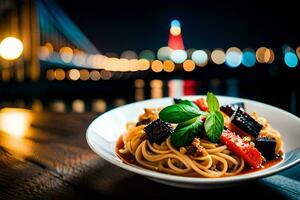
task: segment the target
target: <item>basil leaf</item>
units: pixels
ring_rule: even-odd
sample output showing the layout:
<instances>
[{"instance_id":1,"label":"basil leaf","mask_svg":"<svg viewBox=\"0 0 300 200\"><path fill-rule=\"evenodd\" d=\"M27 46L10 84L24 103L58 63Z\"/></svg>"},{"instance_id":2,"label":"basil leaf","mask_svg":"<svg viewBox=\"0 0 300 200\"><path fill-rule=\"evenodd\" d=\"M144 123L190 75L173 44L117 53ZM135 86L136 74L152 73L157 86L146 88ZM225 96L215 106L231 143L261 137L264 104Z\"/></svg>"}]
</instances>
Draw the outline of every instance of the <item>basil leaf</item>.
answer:
<instances>
[{"instance_id":1,"label":"basil leaf","mask_svg":"<svg viewBox=\"0 0 300 200\"><path fill-rule=\"evenodd\" d=\"M208 92L207 95L207 102L209 110L209 112L214 112L219 110L219 104L218 100L214 94L210 92Z\"/></svg>"},{"instance_id":2,"label":"basil leaf","mask_svg":"<svg viewBox=\"0 0 300 200\"><path fill-rule=\"evenodd\" d=\"M216 111L208 114L205 121L204 126L206 133L206 134L210 141L214 142L215 143L219 142L224 126L224 120L223 116L220 111Z\"/></svg>"},{"instance_id":3,"label":"basil leaf","mask_svg":"<svg viewBox=\"0 0 300 200\"><path fill-rule=\"evenodd\" d=\"M179 147L189 145L197 135L200 135L200 133L203 127L203 123L199 117L197 117L193 123L185 123L179 124L171 135L171 144L178 148Z\"/></svg>"},{"instance_id":4,"label":"basil leaf","mask_svg":"<svg viewBox=\"0 0 300 200\"><path fill-rule=\"evenodd\" d=\"M201 111L197 105L191 101L187 100L181 100L179 103L188 105L193 107L197 110Z\"/></svg>"},{"instance_id":5,"label":"basil leaf","mask_svg":"<svg viewBox=\"0 0 300 200\"><path fill-rule=\"evenodd\" d=\"M159 118L166 122L173 123L181 123L192 119L201 115L204 112L202 112L198 109L197 109L193 106L186 103L178 103L180 104L176 104L165 107L164 109L160 111L159 116Z\"/></svg>"}]
</instances>

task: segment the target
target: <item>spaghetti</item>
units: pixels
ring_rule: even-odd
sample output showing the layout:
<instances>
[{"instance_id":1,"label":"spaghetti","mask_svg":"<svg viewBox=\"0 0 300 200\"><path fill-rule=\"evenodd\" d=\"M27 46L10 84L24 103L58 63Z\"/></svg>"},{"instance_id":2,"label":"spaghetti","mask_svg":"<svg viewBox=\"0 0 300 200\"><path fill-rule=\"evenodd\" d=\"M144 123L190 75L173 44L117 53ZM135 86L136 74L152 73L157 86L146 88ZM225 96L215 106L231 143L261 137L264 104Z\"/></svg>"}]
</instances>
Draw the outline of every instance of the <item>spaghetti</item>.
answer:
<instances>
[{"instance_id":1,"label":"spaghetti","mask_svg":"<svg viewBox=\"0 0 300 200\"><path fill-rule=\"evenodd\" d=\"M149 120L147 123L127 123L127 132L120 137L122 144L117 150L117 155L122 158L125 155L129 155L133 157L137 164L148 169L174 175L214 178L229 176L233 176L241 173L247 166L243 157L231 151L227 146L229 145L214 143L204 138L195 137L192 143L192 147L197 149L196 153L191 153L188 145L176 148L172 145L171 140L169 135L160 145L154 142L150 142L145 131L145 127L151 122L159 118L157 113L161 110L159 109L145 109L145 113L139 117L139 122ZM282 140L279 132L272 128L265 118L259 116L253 112L252 117L263 126L262 127L259 137L266 137L273 138L276 142L275 152L282 155ZM230 122L229 118L224 115L224 123L225 127Z\"/></svg>"}]
</instances>

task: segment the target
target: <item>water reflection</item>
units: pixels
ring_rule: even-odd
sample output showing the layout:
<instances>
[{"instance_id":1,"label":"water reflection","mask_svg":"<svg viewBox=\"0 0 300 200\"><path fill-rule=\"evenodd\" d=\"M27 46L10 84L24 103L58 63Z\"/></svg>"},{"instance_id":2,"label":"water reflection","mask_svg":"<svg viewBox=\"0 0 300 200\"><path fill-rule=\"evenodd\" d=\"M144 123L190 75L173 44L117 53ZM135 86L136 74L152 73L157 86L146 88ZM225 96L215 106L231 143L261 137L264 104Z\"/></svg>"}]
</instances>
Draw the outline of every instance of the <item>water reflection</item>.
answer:
<instances>
[{"instance_id":1,"label":"water reflection","mask_svg":"<svg viewBox=\"0 0 300 200\"><path fill-rule=\"evenodd\" d=\"M89 95L84 95L80 92L75 94L71 92L66 91L64 95L58 88L57 91L62 93L59 93L53 97L49 96L49 98L40 98L34 97L31 101L28 97L23 99L19 97L15 99L0 99L0 108L7 107L11 107L28 108L36 112L50 111L51 112L74 112L78 113L89 112L93 112L102 113L119 106L136 101L152 98L158 98L170 96L173 97L177 97L187 95L197 95L204 94L208 91L212 91L216 94L237 97L241 96L245 98L253 99L274 105L282 108L296 114L299 113L299 107L296 105L299 99L298 92L299 92L298 88L285 88L281 99L273 98L277 93L269 89L272 88L279 88L281 83L253 82L250 83L248 80L240 80L232 78L226 79L220 79L214 78L209 81L205 80L195 80L173 79L167 81L158 79L149 80L137 79L128 84L121 87L121 89L115 89L111 84L108 88L103 85L103 91L108 90L112 93L90 90L84 93ZM131 84L134 88L130 88Z\"/></svg>"},{"instance_id":2,"label":"water reflection","mask_svg":"<svg viewBox=\"0 0 300 200\"><path fill-rule=\"evenodd\" d=\"M72 103L72 108L73 112L79 113L83 113L85 110L85 104L83 100L79 99L75 99Z\"/></svg>"},{"instance_id":3,"label":"water reflection","mask_svg":"<svg viewBox=\"0 0 300 200\"><path fill-rule=\"evenodd\" d=\"M97 112L101 113L106 111L107 107L107 104L105 100L101 99L95 99L92 103L92 110L93 112Z\"/></svg>"},{"instance_id":4,"label":"water reflection","mask_svg":"<svg viewBox=\"0 0 300 200\"><path fill-rule=\"evenodd\" d=\"M183 88L183 81L181 80L170 80L168 83L168 91L169 89L168 93L170 97L177 97L182 96L184 95Z\"/></svg>"},{"instance_id":5,"label":"water reflection","mask_svg":"<svg viewBox=\"0 0 300 200\"><path fill-rule=\"evenodd\" d=\"M237 97L239 96L238 85L238 80L234 79L228 79L226 83L227 85L227 93L226 95L228 96Z\"/></svg>"},{"instance_id":6,"label":"water reflection","mask_svg":"<svg viewBox=\"0 0 300 200\"><path fill-rule=\"evenodd\" d=\"M151 81L150 80L151 94L151 98L159 98L163 97L163 81L156 79Z\"/></svg>"},{"instance_id":7,"label":"water reflection","mask_svg":"<svg viewBox=\"0 0 300 200\"><path fill-rule=\"evenodd\" d=\"M31 121L32 120L30 115L29 112L25 111L26 110L20 109L5 108L1 110L0 115L0 131L4 132L12 136L20 138L24 137L27 129L29 128Z\"/></svg>"}]
</instances>

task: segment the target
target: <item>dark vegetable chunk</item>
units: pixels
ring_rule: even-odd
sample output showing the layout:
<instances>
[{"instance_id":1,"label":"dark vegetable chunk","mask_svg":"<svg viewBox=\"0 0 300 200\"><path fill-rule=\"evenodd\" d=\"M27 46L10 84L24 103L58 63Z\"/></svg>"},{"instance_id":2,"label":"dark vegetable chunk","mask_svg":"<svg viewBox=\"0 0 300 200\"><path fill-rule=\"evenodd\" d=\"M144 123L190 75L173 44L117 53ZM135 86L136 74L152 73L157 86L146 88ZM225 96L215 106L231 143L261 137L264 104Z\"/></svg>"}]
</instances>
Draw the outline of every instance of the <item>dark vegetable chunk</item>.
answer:
<instances>
[{"instance_id":1,"label":"dark vegetable chunk","mask_svg":"<svg viewBox=\"0 0 300 200\"><path fill-rule=\"evenodd\" d=\"M221 106L220 109L221 111L230 117L232 116L235 111L239 108L243 108L240 110L244 110L245 109L244 104L243 102L239 102L241 103L237 103Z\"/></svg>"},{"instance_id":2,"label":"dark vegetable chunk","mask_svg":"<svg viewBox=\"0 0 300 200\"><path fill-rule=\"evenodd\" d=\"M260 124L247 113L244 111L239 107L238 108L231 117L231 123L233 124L240 129L254 138L257 138L263 126Z\"/></svg>"},{"instance_id":3,"label":"dark vegetable chunk","mask_svg":"<svg viewBox=\"0 0 300 200\"><path fill-rule=\"evenodd\" d=\"M144 130L148 136L151 143L161 144L167 137L173 133L173 128L171 124L163 121L160 119L156 119L156 120L152 122L144 128Z\"/></svg>"},{"instance_id":4,"label":"dark vegetable chunk","mask_svg":"<svg viewBox=\"0 0 300 200\"><path fill-rule=\"evenodd\" d=\"M276 141L273 139L265 137L258 137L255 142L255 146L262 154L266 159L267 160L271 160L275 158L275 153Z\"/></svg>"},{"instance_id":5,"label":"dark vegetable chunk","mask_svg":"<svg viewBox=\"0 0 300 200\"><path fill-rule=\"evenodd\" d=\"M146 125L150 123L152 121L149 119L144 119L136 123L136 126L142 125Z\"/></svg>"}]
</instances>

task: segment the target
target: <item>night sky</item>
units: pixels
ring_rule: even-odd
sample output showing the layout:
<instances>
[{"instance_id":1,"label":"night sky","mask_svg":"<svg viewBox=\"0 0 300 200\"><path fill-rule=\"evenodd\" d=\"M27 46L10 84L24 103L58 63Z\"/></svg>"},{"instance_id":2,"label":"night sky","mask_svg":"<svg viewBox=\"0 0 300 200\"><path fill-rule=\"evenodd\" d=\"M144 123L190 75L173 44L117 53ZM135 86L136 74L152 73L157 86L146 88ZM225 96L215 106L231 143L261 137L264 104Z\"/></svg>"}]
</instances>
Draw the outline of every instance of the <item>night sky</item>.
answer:
<instances>
[{"instance_id":1,"label":"night sky","mask_svg":"<svg viewBox=\"0 0 300 200\"><path fill-rule=\"evenodd\" d=\"M171 20L176 18L180 20L182 25L182 32L186 48L227 48L231 46L237 46L241 48L265 46L279 48L285 43L294 47L299 45L299 38L300 32L297 27L299 23L299 17L296 3L285 1L276 2L242 1L238 2L232 1L189 1L185 0L161 1L106 1L100 4L100 1L84 0L56 0L69 16L95 45L103 53L111 51L119 53L128 49L139 51L145 49L157 50L159 47L167 45L169 26Z\"/></svg>"}]
</instances>

